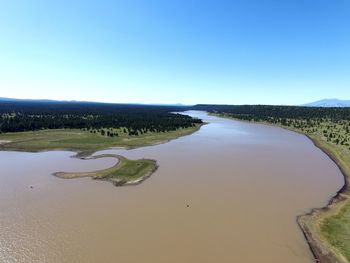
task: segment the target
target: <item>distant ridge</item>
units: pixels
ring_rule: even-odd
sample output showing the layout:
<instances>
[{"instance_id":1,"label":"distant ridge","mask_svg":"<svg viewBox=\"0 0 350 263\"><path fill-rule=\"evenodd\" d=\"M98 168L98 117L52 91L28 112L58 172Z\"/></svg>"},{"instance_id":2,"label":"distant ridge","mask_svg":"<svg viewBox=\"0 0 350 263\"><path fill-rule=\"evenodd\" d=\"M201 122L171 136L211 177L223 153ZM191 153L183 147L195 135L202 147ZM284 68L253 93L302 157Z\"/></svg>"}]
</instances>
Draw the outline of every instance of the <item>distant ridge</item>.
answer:
<instances>
[{"instance_id":1,"label":"distant ridge","mask_svg":"<svg viewBox=\"0 0 350 263\"><path fill-rule=\"evenodd\" d=\"M303 104L303 106L316 107L350 107L350 100L329 99L321 99L323 100L316 101L311 103Z\"/></svg>"},{"instance_id":2,"label":"distant ridge","mask_svg":"<svg viewBox=\"0 0 350 263\"><path fill-rule=\"evenodd\" d=\"M69 101L59 100L41 99L22 99L14 98L0 97L0 102L57 102L86 102L84 101L75 101L73 100Z\"/></svg>"},{"instance_id":3,"label":"distant ridge","mask_svg":"<svg viewBox=\"0 0 350 263\"><path fill-rule=\"evenodd\" d=\"M119 103L103 102L87 101L67 100L62 100L42 99L22 99L14 98L0 97L0 103L3 102L11 103L12 102L19 102L40 103L44 103L65 104L97 104L114 105L112 104L119 105L129 105L150 106L165 106L170 107L168 106L175 107L188 107L193 105L187 105L179 103L168 103L170 104L163 103L165 104L157 103Z\"/></svg>"}]
</instances>

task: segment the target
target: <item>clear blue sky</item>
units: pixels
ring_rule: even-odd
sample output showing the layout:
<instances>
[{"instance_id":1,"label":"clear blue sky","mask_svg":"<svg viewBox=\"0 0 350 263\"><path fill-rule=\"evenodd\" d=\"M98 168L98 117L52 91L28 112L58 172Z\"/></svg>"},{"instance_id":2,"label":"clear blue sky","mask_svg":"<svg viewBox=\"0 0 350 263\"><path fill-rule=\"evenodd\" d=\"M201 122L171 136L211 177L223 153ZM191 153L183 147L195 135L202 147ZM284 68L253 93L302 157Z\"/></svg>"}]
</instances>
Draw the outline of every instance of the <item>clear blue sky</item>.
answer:
<instances>
[{"instance_id":1,"label":"clear blue sky","mask_svg":"<svg viewBox=\"0 0 350 263\"><path fill-rule=\"evenodd\" d=\"M193 1L189 0L135 1L90 1L10 0L0 2L0 97L37 98L118 102L167 103L288 104L299 104L325 98L350 99L350 0L287 0Z\"/></svg>"}]
</instances>

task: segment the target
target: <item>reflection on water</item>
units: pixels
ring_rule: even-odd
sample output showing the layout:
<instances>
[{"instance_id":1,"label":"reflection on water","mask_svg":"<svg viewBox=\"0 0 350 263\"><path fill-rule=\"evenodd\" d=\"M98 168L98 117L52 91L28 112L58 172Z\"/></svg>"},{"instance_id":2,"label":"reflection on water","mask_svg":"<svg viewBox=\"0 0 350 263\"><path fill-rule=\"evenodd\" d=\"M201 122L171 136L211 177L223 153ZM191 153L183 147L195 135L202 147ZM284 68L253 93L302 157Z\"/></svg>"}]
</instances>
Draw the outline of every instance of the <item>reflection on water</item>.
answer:
<instances>
[{"instance_id":1,"label":"reflection on water","mask_svg":"<svg viewBox=\"0 0 350 263\"><path fill-rule=\"evenodd\" d=\"M110 158L85 161L72 158L70 152L23 153L11 152L0 152L0 262L179 262L300 262L312 262L312 257L295 221L296 215L306 212L312 207L323 206L343 183L343 178L335 165L305 137L282 129L234 121L208 116L202 112L189 112L194 116L199 117L210 123L195 134L177 139L165 144L131 150L114 150L102 151L122 154L129 158L152 158L157 160L160 166L154 176L137 186L116 188L112 184L87 178L79 179L59 179L49 174L61 170L70 171L95 170L114 165L115 160Z\"/></svg>"}]
</instances>

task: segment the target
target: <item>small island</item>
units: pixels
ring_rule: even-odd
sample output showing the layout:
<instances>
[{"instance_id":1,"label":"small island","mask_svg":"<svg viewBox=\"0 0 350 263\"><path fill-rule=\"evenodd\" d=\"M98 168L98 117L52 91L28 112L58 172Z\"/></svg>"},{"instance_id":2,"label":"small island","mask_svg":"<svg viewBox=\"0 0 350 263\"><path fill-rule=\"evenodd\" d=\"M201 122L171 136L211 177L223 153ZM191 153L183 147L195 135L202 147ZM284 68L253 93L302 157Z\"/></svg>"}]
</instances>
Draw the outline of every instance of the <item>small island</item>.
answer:
<instances>
[{"instance_id":1,"label":"small island","mask_svg":"<svg viewBox=\"0 0 350 263\"><path fill-rule=\"evenodd\" d=\"M86 160L110 157L115 158L119 161L112 167L96 171L86 172L58 172L53 175L62 178L90 177L94 179L112 182L116 186L139 184L151 175L158 168L157 161L148 159L131 160L116 154L95 154L99 151L119 147L130 149L164 143L177 138L191 134L199 130L203 124L202 120L178 113L190 108L178 106L127 105L121 104L85 102L32 101L23 101L9 102L5 101L0 104L0 151L13 151L36 152L59 150L72 151L76 153L74 157Z\"/></svg>"},{"instance_id":2,"label":"small island","mask_svg":"<svg viewBox=\"0 0 350 263\"><path fill-rule=\"evenodd\" d=\"M112 154L103 154L90 157L80 158L85 160L102 158L109 157L117 158L118 162L112 167L106 169L89 172L57 172L53 174L60 178L71 179L73 178L90 177L97 180L102 180L112 182L116 186L131 185L135 185L140 183L149 177L157 170L158 166L155 160L148 159L130 160L120 155Z\"/></svg>"}]
</instances>

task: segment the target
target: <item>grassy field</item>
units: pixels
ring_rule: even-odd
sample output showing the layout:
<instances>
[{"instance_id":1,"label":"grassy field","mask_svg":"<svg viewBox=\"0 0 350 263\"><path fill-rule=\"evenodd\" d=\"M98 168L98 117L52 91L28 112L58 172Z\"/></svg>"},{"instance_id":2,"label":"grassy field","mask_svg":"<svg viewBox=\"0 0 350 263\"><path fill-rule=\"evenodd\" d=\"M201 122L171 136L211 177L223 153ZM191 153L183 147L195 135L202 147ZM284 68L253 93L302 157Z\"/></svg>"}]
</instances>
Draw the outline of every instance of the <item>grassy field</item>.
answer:
<instances>
[{"instance_id":1,"label":"grassy field","mask_svg":"<svg viewBox=\"0 0 350 263\"><path fill-rule=\"evenodd\" d=\"M130 135L122 129L108 129L96 131L82 130L74 129L46 130L0 134L0 150L6 150L34 152L53 150L70 150L76 152L78 157L87 156L97 151L114 147L121 147L132 148L162 143L183 136L191 134L199 129L201 126L199 124L193 127L180 129L174 131L153 133L149 132L137 135ZM95 179L111 181L115 186L138 184L150 176L157 168L156 161L152 160L144 159L134 161L118 155L100 155L88 158L116 157L119 161L118 164L110 168L98 171L80 173L60 172L54 174L57 176L63 178L91 177ZM107 133L119 134L117 136L108 136Z\"/></svg>"},{"instance_id":2,"label":"grassy field","mask_svg":"<svg viewBox=\"0 0 350 263\"><path fill-rule=\"evenodd\" d=\"M135 136L131 136L121 129L114 129L113 132L118 133L118 136L111 137L101 135L101 133L92 133L86 130L65 129L57 130L44 130L29 132L23 132L0 134L0 150L9 150L34 152L50 150L69 150L77 152L80 155L88 155L99 150L101 150L113 147L122 147L131 148L145 146L164 142L183 136L188 135L198 130L201 125L197 125L189 128L179 129L174 131L153 133L149 132Z\"/></svg>"},{"instance_id":3,"label":"grassy field","mask_svg":"<svg viewBox=\"0 0 350 263\"><path fill-rule=\"evenodd\" d=\"M331 254L331 257L325 257L326 261L320 257L319 262L333 262L350 263L350 191L349 184L347 183L346 186L326 209L317 209L310 215L303 216L301 222L302 228L307 230L306 236L308 237L311 246L317 246L316 250L320 250L323 255ZM349 121L333 122L329 119L316 120L284 119L282 125L282 120L278 120L271 118L271 122L257 122L265 124L272 125L288 129L306 135L336 163L341 170L347 182L349 182L350 174L350 136L349 129L350 125ZM232 118L229 114L221 113L219 114L211 114L219 117Z\"/></svg>"},{"instance_id":4,"label":"grassy field","mask_svg":"<svg viewBox=\"0 0 350 263\"><path fill-rule=\"evenodd\" d=\"M104 180L112 182L116 186L137 184L141 182L150 176L157 168L156 161L147 159L133 160L126 159L126 158L119 155L107 154L103 154L105 155L100 155L89 158L89 159L93 159L109 157L114 157L119 160L117 164L112 167L105 169L96 171L88 172L75 173L65 172L58 172L53 175L63 178L67 178L92 177L93 179Z\"/></svg>"},{"instance_id":5,"label":"grassy field","mask_svg":"<svg viewBox=\"0 0 350 263\"><path fill-rule=\"evenodd\" d=\"M313 239L315 240L316 246L321 247L324 254L331 252L335 259L329 262L337 262L346 263L350 262L350 202L349 189L348 184L331 203L326 209L316 210L304 221L305 225L310 231ZM316 145L328 154L333 161L337 163L345 177L345 179L348 183L350 172L350 156L348 148L341 145L333 144L328 141L328 143L322 136L309 135Z\"/></svg>"},{"instance_id":6,"label":"grassy field","mask_svg":"<svg viewBox=\"0 0 350 263\"><path fill-rule=\"evenodd\" d=\"M349 262L350 258L350 248L349 244L350 240L350 202L347 202L341 206L336 213L325 218L320 226L321 231L326 239L331 245L339 250L339 254L343 255Z\"/></svg>"}]
</instances>

